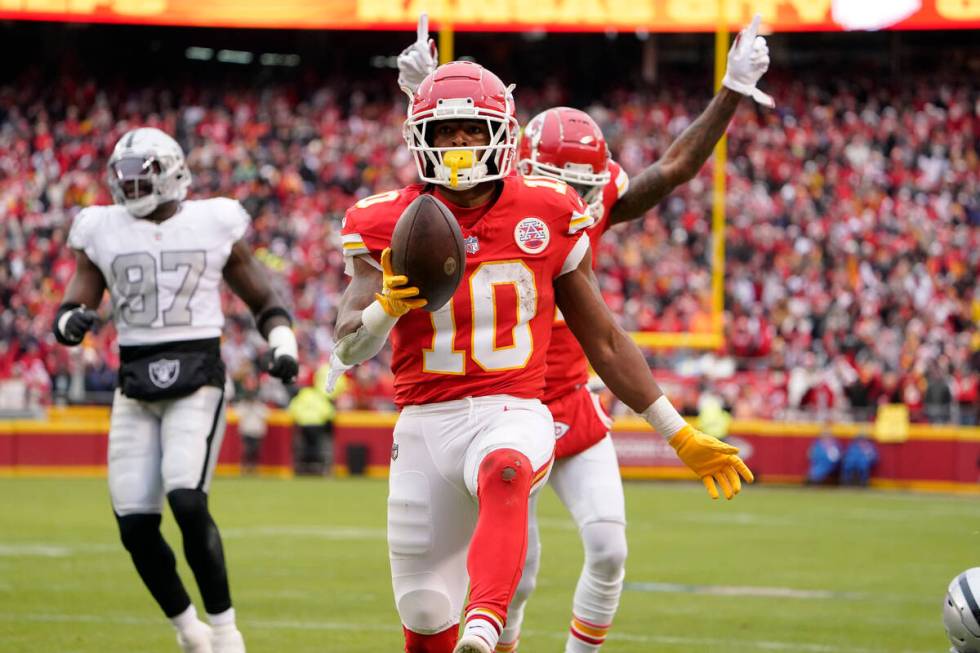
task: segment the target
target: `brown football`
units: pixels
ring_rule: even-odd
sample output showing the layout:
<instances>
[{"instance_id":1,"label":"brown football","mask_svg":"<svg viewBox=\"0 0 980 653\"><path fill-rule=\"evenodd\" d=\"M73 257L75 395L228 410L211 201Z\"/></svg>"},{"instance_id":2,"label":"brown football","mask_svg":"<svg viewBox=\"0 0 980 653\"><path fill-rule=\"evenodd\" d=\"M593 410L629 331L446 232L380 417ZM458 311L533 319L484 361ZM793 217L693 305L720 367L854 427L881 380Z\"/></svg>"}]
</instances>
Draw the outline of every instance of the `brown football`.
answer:
<instances>
[{"instance_id":1,"label":"brown football","mask_svg":"<svg viewBox=\"0 0 980 653\"><path fill-rule=\"evenodd\" d=\"M420 296L428 300L424 309L431 312L439 309L449 301L461 281L466 261L463 237L457 221L448 208L432 195L423 194L410 203L398 219L391 238L391 261L393 272L408 276L409 284L419 288Z\"/></svg>"}]
</instances>

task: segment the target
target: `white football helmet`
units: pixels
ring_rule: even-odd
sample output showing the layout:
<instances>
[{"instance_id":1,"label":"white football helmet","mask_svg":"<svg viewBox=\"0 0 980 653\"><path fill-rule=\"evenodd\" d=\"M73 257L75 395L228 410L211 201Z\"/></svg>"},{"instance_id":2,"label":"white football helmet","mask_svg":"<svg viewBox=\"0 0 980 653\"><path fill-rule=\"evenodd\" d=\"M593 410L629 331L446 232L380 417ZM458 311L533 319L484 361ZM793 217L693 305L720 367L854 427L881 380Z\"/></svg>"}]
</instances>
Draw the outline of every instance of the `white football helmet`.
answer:
<instances>
[{"instance_id":1,"label":"white football helmet","mask_svg":"<svg viewBox=\"0 0 980 653\"><path fill-rule=\"evenodd\" d=\"M943 607L943 619L947 634L952 646L949 653L980 653L980 594L980 567L969 569L960 574L950 583Z\"/></svg>"},{"instance_id":2,"label":"white football helmet","mask_svg":"<svg viewBox=\"0 0 980 653\"><path fill-rule=\"evenodd\" d=\"M117 204L122 205L135 217L145 217L154 211L160 204L170 201L181 201L186 197L191 178L182 149L173 138L157 128L139 128L126 132L117 143L108 162L107 181L114 200Z\"/></svg>"}]
</instances>

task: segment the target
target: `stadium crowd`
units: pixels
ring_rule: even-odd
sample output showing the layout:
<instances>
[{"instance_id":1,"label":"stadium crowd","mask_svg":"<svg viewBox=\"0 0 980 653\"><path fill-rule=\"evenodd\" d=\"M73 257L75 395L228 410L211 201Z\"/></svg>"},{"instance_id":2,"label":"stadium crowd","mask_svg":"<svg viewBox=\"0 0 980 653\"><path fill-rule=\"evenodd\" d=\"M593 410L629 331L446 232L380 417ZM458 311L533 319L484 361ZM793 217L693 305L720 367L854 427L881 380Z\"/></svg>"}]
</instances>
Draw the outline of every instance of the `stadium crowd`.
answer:
<instances>
[{"instance_id":1,"label":"stadium crowd","mask_svg":"<svg viewBox=\"0 0 980 653\"><path fill-rule=\"evenodd\" d=\"M980 102L976 82L942 84L923 78L894 86L853 80L832 85L794 80L769 85L779 107L766 113L744 102L729 132L725 350L707 355L689 351L651 353L651 362L691 407L704 389L719 393L736 417L840 416L865 420L881 402L903 402L917 421L976 423L980 399ZM249 238L258 254L277 275L295 311L306 378L330 355L336 304L345 284L339 234L342 212L359 197L415 181L415 169L400 138L405 98L377 82L355 87L334 79L307 89L286 84L253 89L205 86L127 88L66 76L55 81L35 79L0 87L0 382L13 379L41 404L67 395L74 366L83 365L86 391L110 391L117 362L111 325L102 327L77 354L54 344L50 323L74 263L64 241L74 213L86 205L111 202L103 182L105 161L117 137L135 125L155 125L175 135L184 147L194 176L192 197L220 195L238 198L254 219ZM631 331L702 331L710 329L710 166L642 220L608 233L598 254L600 283L606 300ZM618 160L633 175L657 158L707 103L704 94L671 85L655 91L618 90L588 108L602 127ZM229 296L224 354L232 378L239 381L255 373L263 346L243 305ZM357 369L340 407L376 409L393 406L385 356ZM539 109L565 100L560 89L548 86L537 93L518 89L522 122ZM278 383L264 383L270 402L287 399Z\"/></svg>"}]
</instances>

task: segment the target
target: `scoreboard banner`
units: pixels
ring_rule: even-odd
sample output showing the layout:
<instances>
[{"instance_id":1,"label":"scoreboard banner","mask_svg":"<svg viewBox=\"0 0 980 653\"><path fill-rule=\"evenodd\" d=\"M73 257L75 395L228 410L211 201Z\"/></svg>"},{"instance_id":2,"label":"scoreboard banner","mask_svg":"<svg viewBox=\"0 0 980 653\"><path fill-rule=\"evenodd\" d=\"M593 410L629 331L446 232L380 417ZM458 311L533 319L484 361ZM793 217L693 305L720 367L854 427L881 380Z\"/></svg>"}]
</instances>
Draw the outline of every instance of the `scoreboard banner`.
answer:
<instances>
[{"instance_id":1,"label":"scoreboard banner","mask_svg":"<svg viewBox=\"0 0 980 653\"><path fill-rule=\"evenodd\" d=\"M450 22L454 29L465 31L587 31L712 32L718 27L720 0L509 0L276 0L210 0L204 3L197 0L0 0L0 19L228 27L314 29L374 29L414 31L419 12L427 11L436 28ZM774 31L838 31L852 29L902 29L919 30L980 28L980 0L751 0L722 0L730 28L741 28L757 12L763 16L764 28Z\"/></svg>"}]
</instances>

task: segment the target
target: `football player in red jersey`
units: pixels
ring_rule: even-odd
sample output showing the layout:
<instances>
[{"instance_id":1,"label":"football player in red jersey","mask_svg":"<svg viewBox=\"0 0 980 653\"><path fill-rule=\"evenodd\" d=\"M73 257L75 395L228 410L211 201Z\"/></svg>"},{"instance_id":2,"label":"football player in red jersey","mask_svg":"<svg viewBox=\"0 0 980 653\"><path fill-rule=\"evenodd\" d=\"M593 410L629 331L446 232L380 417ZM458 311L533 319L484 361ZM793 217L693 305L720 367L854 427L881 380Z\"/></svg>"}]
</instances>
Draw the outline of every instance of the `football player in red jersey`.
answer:
<instances>
[{"instance_id":1,"label":"football player in red jersey","mask_svg":"<svg viewBox=\"0 0 980 653\"><path fill-rule=\"evenodd\" d=\"M544 390L545 362L557 305L598 374L615 394L652 424L715 494L715 482L731 497L753 476L732 447L689 428L653 380L642 353L615 322L599 294L592 271L588 229L593 222L577 193L561 180L511 174L517 153L513 95L494 74L472 62L453 62L436 69L417 87L405 126L405 136L423 183L365 198L346 213L342 240L352 280L342 298L332 367L339 370L369 359L392 337L396 401L402 410L395 428L388 503L388 541L394 594L409 653L491 653L497 645L526 555L529 497L550 473L555 439L552 415L539 399ZM394 225L405 207L421 193L432 193L447 205L459 221L467 251L464 279L448 304L431 313L415 310L426 305L408 279L391 271L389 246ZM462 635L457 631L468 579L471 584Z\"/></svg>"},{"instance_id":2,"label":"football player in red jersey","mask_svg":"<svg viewBox=\"0 0 980 653\"><path fill-rule=\"evenodd\" d=\"M609 630L622 593L627 551L623 489L616 457L608 432L611 422L587 384L589 368L581 347L558 313L547 355L546 387L542 399L554 417L557 436L554 467L548 480L575 520L585 548L585 561L576 587L566 653L585 653L600 650ZM573 185L587 204L595 223L587 229L593 249L608 227L641 217L677 187L691 179L701 168L730 122L744 94L770 107L774 101L754 87L769 66L768 50L764 38L758 36L758 16L737 38L728 56L728 70L722 88L703 113L672 144L665 154L631 181L619 165L610 159L603 133L589 115L577 109L555 106L529 120L519 144L519 168L522 173L553 178ZM496 650L501 653L517 651L525 604L533 591L541 554L535 512L536 499L532 499L529 514L529 537L525 567L508 612L507 621ZM437 54L422 16L416 41L399 56L399 85L411 89L426 72L434 67Z\"/></svg>"}]
</instances>

